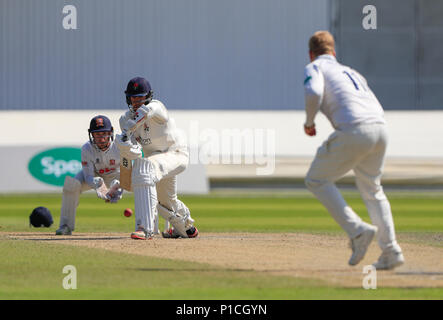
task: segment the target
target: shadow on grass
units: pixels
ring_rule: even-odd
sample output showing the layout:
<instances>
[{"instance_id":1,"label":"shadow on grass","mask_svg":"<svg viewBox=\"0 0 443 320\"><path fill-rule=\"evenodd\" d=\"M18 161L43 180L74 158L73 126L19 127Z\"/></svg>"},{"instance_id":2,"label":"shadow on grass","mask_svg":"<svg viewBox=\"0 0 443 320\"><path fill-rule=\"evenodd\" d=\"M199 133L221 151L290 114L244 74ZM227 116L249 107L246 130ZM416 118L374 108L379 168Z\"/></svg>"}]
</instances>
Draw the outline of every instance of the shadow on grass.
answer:
<instances>
[{"instance_id":1,"label":"shadow on grass","mask_svg":"<svg viewBox=\"0 0 443 320\"><path fill-rule=\"evenodd\" d=\"M153 272L175 272L173 273L182 272L221 272L219 271L226 272L257 272L252 269L223 269L211 268L207 269L191 268L185 268L181 269L173 268L136 268L131 270L134 270L132 271Z\"/></svg>"},{"instance_id":2,"label":"shadow on grass","mask_svg":"<svg viewBox=\"0 0 443 320\"><path fill-rule=\"evenodd\" d=\"M129 237L72 237L68 238L59 237L55 238L22 238L10 239L13 240L19 240L38 241L66 241L81 240L85 240L89 241L94 240L117 240L126 239Z\"/></svg>"}]
</instances>

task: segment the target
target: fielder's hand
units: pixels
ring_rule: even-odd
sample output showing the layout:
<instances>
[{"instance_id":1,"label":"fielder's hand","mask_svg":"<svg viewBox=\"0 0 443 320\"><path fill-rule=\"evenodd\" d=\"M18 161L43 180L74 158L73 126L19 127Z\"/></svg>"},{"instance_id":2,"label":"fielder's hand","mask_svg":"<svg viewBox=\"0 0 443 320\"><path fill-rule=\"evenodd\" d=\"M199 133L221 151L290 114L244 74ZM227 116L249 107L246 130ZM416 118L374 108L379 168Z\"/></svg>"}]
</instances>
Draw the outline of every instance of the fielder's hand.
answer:
<instances>
[{"instance_id":1,"label":"fielder's hand","mask_svg":"<svg viewBox=\"0 0 443 320\"><path fill-rule=\"evenodd\" d=\"M124 189L120 188L116 190L117 191L113 193L111 197L110 195L108 199L106 202L115 203L122 199L123 190Z\"/></svg>"},{"instance_id":2,"label":"fielder's hand","mask_svg":"<svg viewBox=\"0 0 443 320\"><path fill-rule=\"evenodd\" d=\"M314 136L316 135L316 131L315 124L311 125L313 126L307 126L305 123L304 128L305 134L309 136Z\"/></svg>"},{"instance_id":3,"label":"fielder's hand","mask_svg":"<svg viewBox=\"0 0 443 320\"><path fill-rule=\"evenodd\" d=\"M112 181L110 185L110 188L106 195L107 198L106 202L115 203L116 203L122 198L123 190L124 189L120 188L120 182L116 179Z\"/></svg>"},{"instance_id":4,"label":"fielder's hand","mask_svg":"<svg viewBox=\"0 0 443 320\"><path fill-rule=\"evenodd\" d=\"M106 194L108 191L108 190L105 183L104 182L103 178L99 177L94 177L94 182L93 180L95 190L98 198L102 199L103 200L107 200Z\"/></svg>"},{"instance_id":5,"label":"fielder's hand","mask_svg":"<svg viewBox=\"0 0 443 320\"><path fill-rule=\"evenodd\" d=\"M99 177L94 177L93 180L94 189L96 189L100 187L104 184L104 182L103 178Z\"/></svg>"}]
</instances>

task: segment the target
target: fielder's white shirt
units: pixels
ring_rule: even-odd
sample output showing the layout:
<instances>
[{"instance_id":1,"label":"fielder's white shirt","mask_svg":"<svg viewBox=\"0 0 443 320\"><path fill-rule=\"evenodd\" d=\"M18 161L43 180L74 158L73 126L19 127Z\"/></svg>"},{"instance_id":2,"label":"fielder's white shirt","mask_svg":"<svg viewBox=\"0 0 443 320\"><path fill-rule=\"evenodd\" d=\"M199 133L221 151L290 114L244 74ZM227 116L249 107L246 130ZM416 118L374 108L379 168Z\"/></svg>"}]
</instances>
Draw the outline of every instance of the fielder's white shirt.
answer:
<instances>
[{"instance_id":1,"label":"fielder's white shirt","mask_svg":"<svg viewBox=\"0 0 443 320\"><path fill-rule=\"evenodd\" d=\"M356 71L337 62L336 58L332 55L325 54L317 57L316 59L305 67L305 71L304 86L305 90L306 126L312 126L316 115L319 110L327 117L335 129L339 129L346 126L364 123L385 123L383 110L378 100L368 86L366 79Z\"/></svg>"},{"instance_id":2,"label":"fielder's white shirt","mask_svg":"<svg viewBox=\"0 0 443 320\"><path fill-rule=\"evenodd\" d=\"M137 141L143 148L144 157L148 157L152 155L186 147L185 139L183 133L176 128L175 120L169 116L168 112L163 103L158 100L153 100L146 106L149 110L147 118L141 126L136 130L132 136L132 140ZM134 115L133 111L127 111L120 120L120 123L124 123L128 119L133 119Z\"/></svg>"},{"instance_id":3,"label":"fielder's white shirt","mask_svg":"<svg viewBox=\"0 0 443 320\"><path fill-rule=\"evenodd\" d=\"M81 149L81 157L83 172L86 183L92 187L93 187L93 178L98 176L107 179L119 179L120 169L120 151L116 145L112 140L110 147L106 151L102 151L97 147L88 141L88 142L83 145Z\"/></svg>"}]
</instances>

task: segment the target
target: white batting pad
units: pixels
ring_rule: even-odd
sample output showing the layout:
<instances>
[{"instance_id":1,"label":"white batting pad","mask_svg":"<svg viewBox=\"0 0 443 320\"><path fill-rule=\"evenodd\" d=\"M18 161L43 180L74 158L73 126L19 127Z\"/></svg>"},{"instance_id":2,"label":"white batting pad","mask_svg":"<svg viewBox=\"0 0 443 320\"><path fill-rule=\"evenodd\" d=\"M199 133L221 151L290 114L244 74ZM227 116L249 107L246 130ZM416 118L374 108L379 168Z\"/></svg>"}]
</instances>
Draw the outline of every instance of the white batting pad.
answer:
<instances>
[{"instance_id":1,"label":"white batting pad","mask_svg":"<svg viewBox=\"0 0 443 320\"><path fill-rule=\"evenodd\" d=\"M187 233L186 232L186 219L169 210L160 204L157 205L159 215L161 215L165 220L169 221L177 232L182 236L186 238L188 237Z\"/></svg>"},{"instance_id":2,"label":"white batting pad","mask_svg":"<svg viewBox=\"0 0 443 320\"><path fill-rule=\"evenodd\" d=\"M133 164L132 173L132 187L149 185L151 186L155 185L156 181L154 170L152 163L148 159L143 158L139 159L135 159Z\"/></svg>"},{"instance_id":3,"label":"white batting pad","mask_svg":"<svg viewBox=\"0 0 443 320\"><path fill-rule=\"evenodd\" d=\"M156 212L152 202L153 202L151 197L152 191L155 187L150 186L146 185L142 186L138 185L133 187L134 196L135 218L135 230L141 227L148 233L154 233L154 220Z\"/></svg>"},{"instance_id":4,"label":"white batting pad","mask_svg":"<svg viewBox=\"0 0 443 320\"><path fill-rule=\"evenodd\" d=\"M69 176L66 176L63 188L62 205L61 209L60 222L60 226L67 225L73 231L75 227L75 223L76 209L78 205L81 191L81 182L76 179Z\"/></svg>"}]
</instances>

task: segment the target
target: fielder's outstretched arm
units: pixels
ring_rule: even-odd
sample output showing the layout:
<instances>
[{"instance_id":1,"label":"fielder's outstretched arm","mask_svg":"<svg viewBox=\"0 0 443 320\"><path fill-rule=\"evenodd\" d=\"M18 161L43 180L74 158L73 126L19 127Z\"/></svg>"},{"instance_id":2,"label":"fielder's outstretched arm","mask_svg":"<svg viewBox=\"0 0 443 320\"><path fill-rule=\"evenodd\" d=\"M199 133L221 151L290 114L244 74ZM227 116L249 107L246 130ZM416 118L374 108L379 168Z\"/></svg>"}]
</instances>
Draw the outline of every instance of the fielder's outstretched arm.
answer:
<instances>
[{"instance_id":1,"label":"fielder's outstretched arm","mask_svg":"<svg viewBox=\"0 0 443 320\"><path fill-rule=\"evenodd\" d=\"M313 127L315 123L314 121L315 117L319 110L323 99L324 85L324 78L322 73L320 69L314 64L309 64L305 69L304 89L305 97L305 102L306 118L305 127Z\"/></svg>"}]
</instances>

